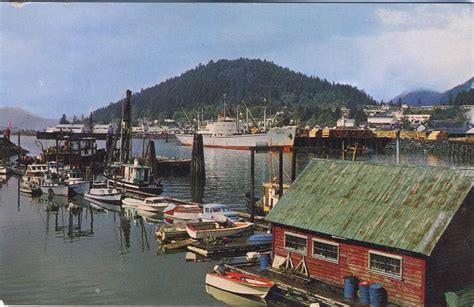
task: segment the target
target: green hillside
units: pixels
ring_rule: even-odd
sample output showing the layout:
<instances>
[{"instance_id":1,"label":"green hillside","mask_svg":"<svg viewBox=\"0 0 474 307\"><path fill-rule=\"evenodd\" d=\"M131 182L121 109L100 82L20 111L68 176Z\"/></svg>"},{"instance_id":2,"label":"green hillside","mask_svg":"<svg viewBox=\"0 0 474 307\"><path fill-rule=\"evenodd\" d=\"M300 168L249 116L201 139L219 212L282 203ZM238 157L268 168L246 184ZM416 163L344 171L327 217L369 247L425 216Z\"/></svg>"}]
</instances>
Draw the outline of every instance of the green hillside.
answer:
<instances>
[{"instance_id":1,"label":"green hillside","mask_svg":"<svg viewBox=\"0 0 474 307\"><path fill-rule=\"evenodd\" d=\"M243 101L249 106L257 117L262 110L256 106L263 106L263 99L267 98L270 104L270 111L274 112L284 108L296 114L303 123L312 118L317 122L319 115L323 117L322 121L337 115L337 111L333 114L328 114L338 106L349 106L354 109L362 105L375 104L374 100L365 93L352 86L339 84L315 77L310 77L267 61L255 59L239 59L235 60L220 60L216 62L212 61L205 65L201 64L177 77L172 78L154 86L133 94L132 101L133 115L134 119L141 117L156 119L168 117L173 118L184 118L183 110L192 114L199 104L203 106L207 117L216 116L222 101L223 94L227 94L227 99L230 106ZM121 109L120 103L112 103L93 112L94 121L107 122L119 118Z\"/></svg>"}]
</instances>

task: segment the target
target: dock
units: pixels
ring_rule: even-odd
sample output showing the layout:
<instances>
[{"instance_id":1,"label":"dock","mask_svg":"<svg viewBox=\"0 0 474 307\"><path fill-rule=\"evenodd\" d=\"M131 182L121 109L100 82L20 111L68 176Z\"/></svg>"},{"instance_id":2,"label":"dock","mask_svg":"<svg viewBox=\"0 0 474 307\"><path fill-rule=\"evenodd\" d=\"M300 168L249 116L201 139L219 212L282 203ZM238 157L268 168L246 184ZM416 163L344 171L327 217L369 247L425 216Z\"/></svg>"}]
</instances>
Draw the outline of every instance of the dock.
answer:
<instances>
[{"instance_id":1,"label":"dock","mask_svg":"<svg viewBox=\"0 0 474 307\"><path fill-rule=\"evenodd\" d=\"M187 246L188 250L205 257L211 258L232 257L244 256L248 252L259 252L270 251L272 246L272 242L253 243L241 242L232 243L223 245L205 245L201 243L196 243Z\"/></svg>"}]
</instances>

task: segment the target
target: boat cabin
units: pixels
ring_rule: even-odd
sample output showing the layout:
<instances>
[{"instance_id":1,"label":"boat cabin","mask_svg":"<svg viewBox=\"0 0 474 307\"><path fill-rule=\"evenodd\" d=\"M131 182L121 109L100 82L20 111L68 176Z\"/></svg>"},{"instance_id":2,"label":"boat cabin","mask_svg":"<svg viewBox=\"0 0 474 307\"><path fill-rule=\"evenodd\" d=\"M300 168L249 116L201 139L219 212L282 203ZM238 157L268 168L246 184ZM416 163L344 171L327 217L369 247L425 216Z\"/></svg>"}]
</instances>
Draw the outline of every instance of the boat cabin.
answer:
<instances>
[{"instance_id":1,"label":"boat cabin","mask_svg":"<svg viewBox=\"0 0 474 307\"><path fill-rule=\"evenodd\" d=\"M459 290L474 283L474 268L472 258L474 254L474 202L473 177L467 170L453 167L434 167L415 165L397 165L314 159L297 178L266 218L271 223L273 237L272 241L273 267L304 275L320 282L342 288L345 276L356 276L358 280L383 285L389 302L405 306L442 306L446 304L444 297L445 293Z\"/></svg>"},{"instance_id":2,"label":"boat cabin","mask_svg":"<svg viewBox=\"0 0 474 307\"><path fill-rule=\"evenodd\" d=\"M228 205L222 204L213 203L211 204L204 204L203 207L203 212L202 219L209 220L213 220L218 219L218 216L224 216L224 217L233 221L238 221L241 219L237 212L231 210Z\"/></svg>"},{"instance_id":3,"label":"boat cabin","mask_svg":"<svg viewBox=\"0 0 474 307\"><path fill-rule=\"evenodd\" d=\"M134 184L147 184L151 183L152 179L151 167L143 165L136 159L135 159L133 164L126 164L122 165L121 172L123 176L123 181Z\"/></svg>"}]
</instances>

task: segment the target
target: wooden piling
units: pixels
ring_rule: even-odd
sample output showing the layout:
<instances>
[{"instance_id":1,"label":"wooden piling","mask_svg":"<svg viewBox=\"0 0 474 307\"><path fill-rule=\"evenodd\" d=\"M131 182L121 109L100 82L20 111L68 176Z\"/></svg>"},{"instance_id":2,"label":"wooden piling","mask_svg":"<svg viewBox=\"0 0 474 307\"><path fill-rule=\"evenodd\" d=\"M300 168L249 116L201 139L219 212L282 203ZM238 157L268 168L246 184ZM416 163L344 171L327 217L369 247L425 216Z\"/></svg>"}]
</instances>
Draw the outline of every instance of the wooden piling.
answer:
<instances>
[{"instance_id":1,"label":"wooden piling","mask_svg":"<svg viewBox=\"0 0 474 307\"><path fill-rule=\"evenodd\" d=\"M16 132L18 133L18 159L20 162L22 150L21 149L21 133L20 131Z\"/></svg>"},{"instance_id":2,"label":"wooden piling","mask_svg":"<svg viewBox=\"0 0 474 307\"><path fill-rule=\"evenodd\" d=\"M283 150L284 149L280 148L279 153L279 197L281 198L283 194Z\"/></svg>"},{"instance_id":3,"label":"wooden piling","mask_svg":"<svg viewBox=\"0 0 474 307\"><path fill-rule=\"evenodd\" d=\"M250 199L251 204L250 205L251 210L250 211L250 220L253 224L255 220L255 170L255 148L251 148L251 162L250 160L251 168L251 173L250 177L251 182Z\"/></svg>"},{"instance_id":4,"label":"wooden piling","mask_svg":"<svg viewBox=\"0 0 474 307\"><path fill-rule=\"evenodd\" d=\"M200 202L202 201L204 185L205 181L205 169L203 139L201 134L194 134L193 143L192 153L191 170L191 185L192 197L193 201Z\"/></svg>"},{"instance_id":5,"label":"wooden piling","mask_svg":"<svg viewBox=\"0 0 474 307\"><path fill-rule=\"evenodd\" d=\"M297 152L297 148L295 147L293 147L292 156L291 177L291 182L293 182L296 178L296 164Z\"/></svg>"},{"instance_id":6,"label":"wooden piling","mask_svg":"<svg viewBox=\"0 0 474 307\"><path fill-rule=\"evenodd\" d=\"M158 166L156 157L155 146L154 140L149 140L148 145L147 143L146 158L146 164L150 166L151 168L152 174L154 179L158 178Z\"/></svg>"}]
</instances>

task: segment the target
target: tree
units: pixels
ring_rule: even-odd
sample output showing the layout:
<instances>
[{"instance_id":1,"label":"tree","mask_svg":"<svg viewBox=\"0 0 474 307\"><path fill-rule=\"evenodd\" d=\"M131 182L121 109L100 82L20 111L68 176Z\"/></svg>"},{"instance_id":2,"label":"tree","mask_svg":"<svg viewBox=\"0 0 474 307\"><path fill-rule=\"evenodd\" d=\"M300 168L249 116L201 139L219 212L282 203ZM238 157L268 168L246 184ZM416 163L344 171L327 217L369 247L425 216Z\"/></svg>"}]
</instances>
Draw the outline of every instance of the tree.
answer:
<instances>
[{"instance_id":1,"label":"tree","mask_svg":"<svg viewBox=\"0 0 474 307\"><path fill-rule=\"evenodd\" d=\"M67 120L67 118L66 114L63 114L59 122L59 124L67 124L71 123Z\"/></svg>"}]
</instances>

